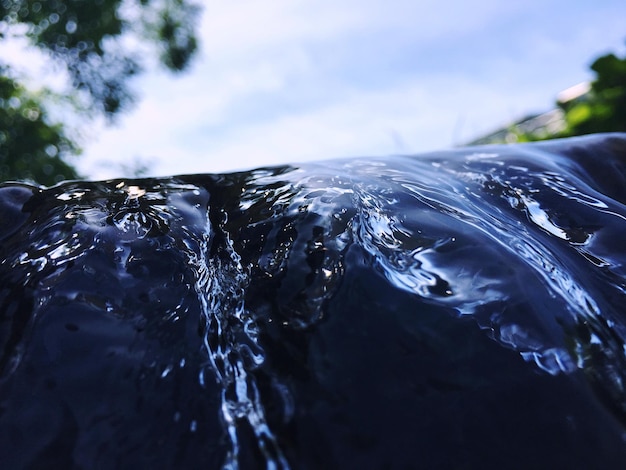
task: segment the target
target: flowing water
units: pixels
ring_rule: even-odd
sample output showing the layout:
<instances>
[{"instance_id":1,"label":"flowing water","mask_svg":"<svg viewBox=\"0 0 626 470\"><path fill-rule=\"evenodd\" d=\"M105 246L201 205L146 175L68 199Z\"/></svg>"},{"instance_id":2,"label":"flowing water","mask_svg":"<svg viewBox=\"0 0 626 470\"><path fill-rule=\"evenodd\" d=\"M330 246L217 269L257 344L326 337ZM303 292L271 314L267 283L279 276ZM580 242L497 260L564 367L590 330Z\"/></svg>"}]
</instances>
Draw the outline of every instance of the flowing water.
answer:
<instances>
[{"instance_id":1,"label":"flowing water","mask_svg":"<svg viewBox=\"0 0 626 470\"><path fill-rule=\"evenodd\" d=\"M0 462L11 468L619 468L626 456L626 135L613 134L518 146L469 148L418 156L350 159L229 174L99 182L67 182L48 189L9 182L0 188Z\"/></svg>"}]
</instances>

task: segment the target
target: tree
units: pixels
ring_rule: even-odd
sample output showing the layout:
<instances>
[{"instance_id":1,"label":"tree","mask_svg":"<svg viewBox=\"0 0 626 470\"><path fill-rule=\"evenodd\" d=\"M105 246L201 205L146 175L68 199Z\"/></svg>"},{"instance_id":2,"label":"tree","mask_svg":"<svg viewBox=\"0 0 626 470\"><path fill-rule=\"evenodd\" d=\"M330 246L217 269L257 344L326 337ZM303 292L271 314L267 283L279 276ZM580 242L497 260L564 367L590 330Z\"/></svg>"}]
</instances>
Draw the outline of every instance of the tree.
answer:
<instances>
[{"instance_id":1,"label":"tree","mask_svg":"<svg viewBox=\"0 0 626 470\"><path fill-rule=\"evenodd\" d=\"M497 144L516 142L528 142L605 132L626 132L626 57L620 58L611 53L595 59L590 67L595 74L595 79L589 84L580 84L562 93L568 96L557 101L556 108L546 113L532 115L505 128L472 141L467 145Z\"/></svg>"},{"instance_id":2,"label":"tree","mask_svg":"<svg viewBox=\"0 0 626 470\"><path fill-rule=\"evenodd\" d=\"M592 63L591 68L596 73L596 78L591 84L591 89L589 93L579 99L569 103L559 103L565 114L566 128L562 135L569 136L603 132L626 132L626 57L620 59L612 53L598 58Z\"/></svg>"},{"instance_id":3,"label":"tree","mask_svg":"<svg viewBox=\"0 0 626 470\"><path fill-rule=\"evenodd\" d=\"M542 125L536 125L537 129L527 130L527 123L519 123L511 127L508 131L508 135L518 142L536 141L605 132L626 132L626 57L620 58L611 53L600 57L594 60L590 67L595 74L595 78L590 84L589 90L571 99L557 102L557 106L562 113L562 121L552 128Z\"/></svg>"},{"instance_id":4,"label":"tree","mask_svg":"<svg viewBox=\"0 0 626 470\"><path fill-rule=\"evenodd\" d=\"M74 144L65 134L63 127L59 124L50 124L45 111L40 104L39 97L30 94L11 77L6 67L0 66L0 182L12 179L24 179L47 184L51 184L62 179L72 179L78 176L75 170L63 159L78 152Z\"/></svg>"},{"instance_id":5,"label":"tree","mask_svg":"<svg viewBox=\"0 0 626 470\"><path fill-rule=\"evenodd\" d=\"M110 119L131 105L133 97L129 87L130 80L142 70L144 51L128 46L133 42L142 46L150 44L164 66L175 73L186 68L197 49L195 30L199 7L190 0L0 0L0 40L18 36L26 37L32 46L39 48L50 60L67 72L76 109L88 117L103 115ZM48 109L52 95L50 91L31 92L23 83L23 77L16 76L8 64L0 63L0 180L13 179L31 179L41 184L53 184L61 179L74 178L78 175L65 159L79 152L77 143L70 136L63 124L52 119Z\"/></svg>"}]
</instances>

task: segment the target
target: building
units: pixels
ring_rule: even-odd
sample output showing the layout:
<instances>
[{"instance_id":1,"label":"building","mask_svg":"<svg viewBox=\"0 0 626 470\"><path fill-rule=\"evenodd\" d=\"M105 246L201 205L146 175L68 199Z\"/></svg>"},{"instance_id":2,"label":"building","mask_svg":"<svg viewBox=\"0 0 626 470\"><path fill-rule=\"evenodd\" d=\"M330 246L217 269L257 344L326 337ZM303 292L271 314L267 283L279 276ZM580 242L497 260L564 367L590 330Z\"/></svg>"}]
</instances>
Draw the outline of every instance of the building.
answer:
<instances>
[{"instance_id":1,"label":"building","mask_svg":"<svg viewBox=\"0 0 626 470\"><path fill-rule=\"evenodd\" d=\"M512 123L505 127L467 143L468 146L477 145L512 143L517 142L520 135L533 135L539 138L548 138L561 132L566 129L565 114L563 109L574 103L584 100L590 90L590 85L587 81L565 90L557 95L557 103L559 107L543 113L537 114L532 114Z\"/></svg>"}]
</instances>

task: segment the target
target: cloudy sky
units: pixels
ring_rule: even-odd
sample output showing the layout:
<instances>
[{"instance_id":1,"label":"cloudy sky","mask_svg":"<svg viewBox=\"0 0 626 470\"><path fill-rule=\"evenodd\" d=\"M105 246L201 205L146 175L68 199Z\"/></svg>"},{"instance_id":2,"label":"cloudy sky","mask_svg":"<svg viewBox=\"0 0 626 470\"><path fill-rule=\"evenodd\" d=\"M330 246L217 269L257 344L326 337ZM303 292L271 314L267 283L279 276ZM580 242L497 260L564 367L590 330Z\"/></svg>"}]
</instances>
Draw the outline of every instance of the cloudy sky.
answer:
<instances>
[{"instance_id":1,"label":"cloudy sky","mask_svg":"<svg viewBox=\"0 0 626 470\"><path fill-rule=\"evenodd\" d=\"M177 77L154 69L137 81L138 104L113 127L99 127L91 131L78 164L83 173L97 179L120 176L119 165L138 157L149 164L153 175L228 171L276 164L337 157L416 153L459 145L529 113L550 109L557 93L591 77L588 67L593 58L608 52L624 54L626 35L626 2L620 0L575 1L569 0L526 0L522 2L484 0L205 0L200 24L201 52L188 72Z\"/></svg>"}]
</instances>

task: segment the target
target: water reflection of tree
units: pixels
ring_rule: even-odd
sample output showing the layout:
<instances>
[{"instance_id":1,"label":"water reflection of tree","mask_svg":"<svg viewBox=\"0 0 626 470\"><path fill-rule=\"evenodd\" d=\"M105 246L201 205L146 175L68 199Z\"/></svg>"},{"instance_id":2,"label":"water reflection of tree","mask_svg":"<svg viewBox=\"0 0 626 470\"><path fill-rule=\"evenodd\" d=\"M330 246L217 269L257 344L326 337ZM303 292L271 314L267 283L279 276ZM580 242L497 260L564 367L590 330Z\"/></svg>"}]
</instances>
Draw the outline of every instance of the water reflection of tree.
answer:
<instances>
[{"instance_id":1,"label":"water reflection of tree","mask_svg":"<svg viewBox=\"0 0 626 470\"><path fill-rule=\"evenodd\" d=\"M67 126L51 117L50 109L55 106L69 106L83 120L103 115L110 119L131 105L133 97L128 85L131 78L141 72L142 60L147 45L158 55L160 63L173 72L184 70L197 49L195 26L199 7L190 0L100 0L92 1L70 0L5 0L0 2L0 41L17 37L25 38L48 57L53 64L67 74L71 87L68 95L62 98L48 90L32 92L23 84L26 77L21 77L6 63L0 63L0 181L11 179L29 179L42 184L52 184L60 180L79 176L67 159L79 152L78 146ZM129 44L142 45L132 49Z\"/></svg>"}]
</instances>

